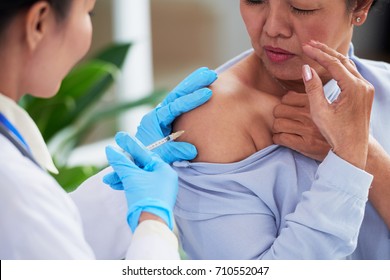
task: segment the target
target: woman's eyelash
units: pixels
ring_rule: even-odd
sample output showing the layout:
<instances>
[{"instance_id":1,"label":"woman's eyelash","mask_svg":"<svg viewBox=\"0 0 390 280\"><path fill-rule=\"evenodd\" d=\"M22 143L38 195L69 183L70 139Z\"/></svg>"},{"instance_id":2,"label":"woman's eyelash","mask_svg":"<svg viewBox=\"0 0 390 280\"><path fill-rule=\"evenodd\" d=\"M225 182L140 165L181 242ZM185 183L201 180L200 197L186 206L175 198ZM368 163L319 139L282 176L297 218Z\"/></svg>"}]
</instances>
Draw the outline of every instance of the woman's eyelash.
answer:
<instances>
[{"instance_id":1,"label":"woman's eyelash","mask_svg":"<svg viewBox=\"0 0 390 280\"><path fill-rule=\"evenodd\" d=\"M263 4L264 2L264 0L246 0L246 2L248 5L252 5Z\"/></svg>"},{"instance_id":2,"label":"woman's eyelash","mask_svg":"<svg viewBox=\"0 0 390 280\"><path fill-rule=\"evenodd\" d=\"M314 13L316 11L315 9L311 10L307 10L301 9L291 6L291 9L293 13L301 15L308 15ZM264 4L266 0L246 0L247 5L255 5Z\"/></svg>"},{"instance_id":3,"label":"woman's eyelash","mask_svg":"<svg viewBox=\"0 0 390 280\"><path fill-rule=\"evenodd\" d=\"M293 7L291 7L292 11L297 14L304 15L306 15L314 13L317 10L306 10L300 9Z\"/></svg>"}]
</instances>

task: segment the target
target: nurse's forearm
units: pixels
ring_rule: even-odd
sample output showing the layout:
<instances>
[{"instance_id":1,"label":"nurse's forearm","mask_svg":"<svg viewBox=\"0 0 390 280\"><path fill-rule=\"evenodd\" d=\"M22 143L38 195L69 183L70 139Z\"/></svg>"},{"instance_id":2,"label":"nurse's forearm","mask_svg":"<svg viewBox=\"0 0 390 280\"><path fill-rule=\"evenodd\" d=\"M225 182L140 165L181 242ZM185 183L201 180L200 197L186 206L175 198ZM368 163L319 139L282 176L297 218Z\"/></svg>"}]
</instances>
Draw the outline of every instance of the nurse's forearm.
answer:
<instances>
[{"instance_id":1,"label":"nurse's forearm","mask_svg":"<svg viewBox=\"0 0 390 280\"><path fill-rule=\"evenodd\" d=\"M368 158L367 160L366 171L371 174L375 176L369 194L369 199L370 201L383 219L390 230L390 157L377 141L370 136Z\"/></svg>"},{"instance_id":2,"label":"nurse's forearm","mask_svg":"<svg viewBox=\"0 0 390 280\"><path fill-rule=\"evenodd\" d=\"M160 222L166 225L166 224L163 219L151 213L147 212L143 211L145 212L142 212L139 219L139 223L144 222L142 221L152 220Z\"/></svg>"}]
</instances>

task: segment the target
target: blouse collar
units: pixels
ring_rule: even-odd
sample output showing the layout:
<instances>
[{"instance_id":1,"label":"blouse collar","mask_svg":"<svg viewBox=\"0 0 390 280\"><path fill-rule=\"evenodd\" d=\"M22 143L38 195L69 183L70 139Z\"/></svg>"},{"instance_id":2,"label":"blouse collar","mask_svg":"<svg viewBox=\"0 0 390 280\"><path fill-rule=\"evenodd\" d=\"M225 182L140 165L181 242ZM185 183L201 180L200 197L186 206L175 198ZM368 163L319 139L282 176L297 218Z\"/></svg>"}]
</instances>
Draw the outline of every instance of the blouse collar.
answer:
<instances>
[{"instance_id":1,"label":"blouse collar","mask_svg":"<svg viewBox=\"0 0 390 280\"><path fill-rule=\"evenodd\" d=\"M26 111L18 105L15 101L0 93L0 111L8 120L19 132L23 137L27 143L31 150L31 152L34 158L41 167L55 174L58 174L58 171L53 162L51 155L37 126L35 123Z\"/></svg>"}]
</instances>

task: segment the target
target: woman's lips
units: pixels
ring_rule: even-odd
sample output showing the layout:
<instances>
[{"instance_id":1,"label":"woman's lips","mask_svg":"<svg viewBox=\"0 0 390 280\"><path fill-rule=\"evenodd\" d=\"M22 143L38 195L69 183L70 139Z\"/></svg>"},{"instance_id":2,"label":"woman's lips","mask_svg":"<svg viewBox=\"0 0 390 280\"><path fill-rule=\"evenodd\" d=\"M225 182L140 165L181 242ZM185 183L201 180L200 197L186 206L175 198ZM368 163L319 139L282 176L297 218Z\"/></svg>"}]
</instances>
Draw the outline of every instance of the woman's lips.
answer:
<instances>
[{"instance_id":1,"label":"woman's lips","mask_svg":"<svg viewBox=\"0 0 390 280\"><path fill-rule=\"evenodd\" d=\"M281 63L286 61L290 59L295 56L294 54L287 51L279 48L275 48L270 46L265 46L264 49L267 56L271 62L276 63Z\"/></svg>"}]
</instances>

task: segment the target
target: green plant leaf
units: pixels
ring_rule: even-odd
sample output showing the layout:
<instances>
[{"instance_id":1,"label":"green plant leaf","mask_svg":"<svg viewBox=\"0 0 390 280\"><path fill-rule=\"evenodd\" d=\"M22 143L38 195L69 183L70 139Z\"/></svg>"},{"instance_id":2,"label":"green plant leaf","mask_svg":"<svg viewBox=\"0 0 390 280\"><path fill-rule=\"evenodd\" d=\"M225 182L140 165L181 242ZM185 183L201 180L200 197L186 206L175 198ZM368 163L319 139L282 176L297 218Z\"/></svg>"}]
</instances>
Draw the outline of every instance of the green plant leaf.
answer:
<instances>
[{"instance_id":1,"label":"green plant leaf","mask_svg":"<svg viewBox=\"0 0 390 280\"><path fill-rule=\"evenodd\" d=\"M105 49L96 55L94 58L100 60L112 63L113 64L118 68L121 69L124 63L127 56L128 52L132 45L131 43L117 43Z\"/></svg>"},{"instance_id":2,"label":"green plant leaf","mask_svg":"<svg viewBox=\"0 0 390 280\"><path fill-rule=\"evenodd\" d=\"M100 121L115 117L136 107L145 105L156 106L166 95L168 91L162 90L157 90L145 97L138 100L105 106L104 109L86 112L78 121L64 128L55 135L48 144L51 152L56 161L61 165L65 165L69 156L72 151L83 139L93 127L95 125Z\"/></svg>"},{"instance_id":3,"label":"green plant leaf","mask_svg":"<svg viewBox=\"0 0 390 280\"><path fill-rule=\"evenodd\" d=\"M71 192L77 189L80 184L103 169L101 167L91 166L78 166L76 167L59 167L59 174L53 176L66 192Z\"/></svg>"},{"instance_id":4,"label":"green plant leaf","mask_svg":"<svg viewBox=\"0 0 390 280\"><path fill-rule=\"evenodd\" d=\"M117 116L122 113L126 112L132 109L137 107L146 105L155 106L162 101L167 94L167 90L157 90L146 96L134 101L127 102L123 102L116 104L110 105L94 113L90 118L88 125L92 125L101 120L101 119L105 119L111 117Z\"/></svg>"}]
</instances>

